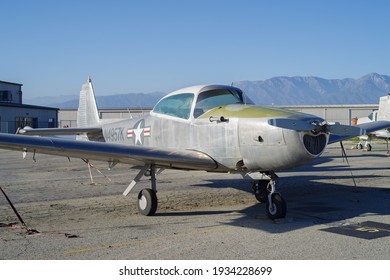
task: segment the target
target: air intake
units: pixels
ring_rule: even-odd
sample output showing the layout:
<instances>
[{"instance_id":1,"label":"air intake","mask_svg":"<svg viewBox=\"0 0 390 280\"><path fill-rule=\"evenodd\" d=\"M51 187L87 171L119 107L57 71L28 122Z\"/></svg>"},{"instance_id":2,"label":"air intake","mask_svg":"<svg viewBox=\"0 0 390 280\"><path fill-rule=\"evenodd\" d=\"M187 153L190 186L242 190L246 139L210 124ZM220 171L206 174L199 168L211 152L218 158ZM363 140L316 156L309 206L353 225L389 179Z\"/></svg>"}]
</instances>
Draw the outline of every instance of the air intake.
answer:
<instances>
[{"instance_id":1,"label":"air intake","mask_svg":"<svg viewBox=\"0 0 390 280\"><path fill-rule=\"evenodd\" d=\"M322 153L326 146L326 136L323 134L319 134L315 136L309 135L307 134L303 136L303 141L304 145L308 152L314 155L318 155Z\"/></svg>"}]
</instances>

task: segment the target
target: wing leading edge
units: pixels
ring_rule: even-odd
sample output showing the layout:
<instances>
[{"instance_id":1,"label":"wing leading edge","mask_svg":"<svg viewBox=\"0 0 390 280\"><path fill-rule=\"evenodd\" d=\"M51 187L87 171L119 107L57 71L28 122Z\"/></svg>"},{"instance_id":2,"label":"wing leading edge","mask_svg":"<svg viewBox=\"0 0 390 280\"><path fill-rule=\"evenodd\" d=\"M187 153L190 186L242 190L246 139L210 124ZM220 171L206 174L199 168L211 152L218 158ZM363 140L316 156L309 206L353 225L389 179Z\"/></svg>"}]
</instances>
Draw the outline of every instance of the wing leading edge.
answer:
<instances>
[{"instance_id":1,"label":"wing leading edge","mask_svg":"<svg viewBox=\"0 0 390 280\"><path fill-rule=\"evenodd\" d=\"M218 166L216 162L209 156L201 152L190 150L173 150L153 148L138 146L132 146L100 142L78 141L58 138L38 137L0 133L0 149L6 149L27 152L70 157L111 162L119 162L136 166L143 166L149 164L154 164L158 166L169 168L192 170L215 170Z\"/></svg>"}]
</instances>

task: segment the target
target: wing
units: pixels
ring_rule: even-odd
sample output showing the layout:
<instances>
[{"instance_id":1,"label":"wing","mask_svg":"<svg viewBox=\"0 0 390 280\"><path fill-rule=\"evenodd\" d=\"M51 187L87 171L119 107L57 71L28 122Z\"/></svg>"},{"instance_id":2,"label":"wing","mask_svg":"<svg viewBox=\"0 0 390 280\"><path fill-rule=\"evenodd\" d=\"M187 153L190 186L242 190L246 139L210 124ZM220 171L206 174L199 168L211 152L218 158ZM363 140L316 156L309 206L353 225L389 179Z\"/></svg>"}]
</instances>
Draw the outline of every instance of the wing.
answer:
<instances>
[{"instance_id":1,"label":"wing","mask_svg":"<svg viewBox=\"0 0 390 280\"><path fill-rule=\"evenodd\" d=\"M209 156L201 152L190 150L174 150L154 148L139 146L131 146L120 144L114 144L102 142L79 141L59 138L39 137L8 134L0 133L0 148L4 149L35 153L41 153L45 154L95 160L111 162L119 162L136 166L143 166L149 164L154 164L161 167L170 168L192 170L204 170L208 171L215 170L218 166L216 162Z\"/></svg>"},{"instance_id":2,"label":"wing","mask_svg":"<svg viewBox=\"0 0 390 280\"><path fill-rule=\"evenodd\" d=\"M27 127L17 130L17 134L29 135L42 136L49 136L54 135L52 136L65 135L87 135L88 139L92 141L102 141L103 137L102 129L98 127L94 128L39 128L35 129Z\"/></svg>"},{"instance_id":3,"label":"wing","mask_svg":"<svg viewBox=\"0 0 390 280\"><path fill-rule=\"evenodd\" d=\"M356 126L356 127L360 127L363 130L368 134L372 132L377 131L383 129L389 128L390 126L390 122L388 121L373 121L375 122L370 122L357 125ZM354 135L337 135L331 134L329 138L329 144L337 142L354 137Z\"/></svg>"}]
</instances>

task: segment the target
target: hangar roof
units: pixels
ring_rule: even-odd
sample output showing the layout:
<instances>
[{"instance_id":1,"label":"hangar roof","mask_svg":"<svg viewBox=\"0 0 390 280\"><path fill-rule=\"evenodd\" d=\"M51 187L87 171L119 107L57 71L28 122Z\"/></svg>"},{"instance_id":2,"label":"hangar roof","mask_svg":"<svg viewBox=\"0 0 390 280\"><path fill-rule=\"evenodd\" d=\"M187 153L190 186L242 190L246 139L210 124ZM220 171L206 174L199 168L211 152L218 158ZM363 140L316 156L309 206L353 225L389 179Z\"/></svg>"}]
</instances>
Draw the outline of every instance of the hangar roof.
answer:
<instances>
[{"instance_id":1,"label":"hangar roof","mask_svg":"<svg viewBox=\"0 0 390 280\"><path fill-rule=\"evenodd\" d=\"M0 79L0 83L14 85L23 86L23 84L10 82L5 81L1 81Z\"/></svg>"},{"instance_id":2,"label":"hangar roof","mask_svg":"<svg viewBox=\"0 0 390 280\"><path fill-rule=\"evenodd\" d=\"M49 107L40 106L34 105L23 104L11 103L6 103L0 102L0 107L15 107L20 108L37 109L54 110L59 110L59 108Z\"/></svg>"}]
</instances>

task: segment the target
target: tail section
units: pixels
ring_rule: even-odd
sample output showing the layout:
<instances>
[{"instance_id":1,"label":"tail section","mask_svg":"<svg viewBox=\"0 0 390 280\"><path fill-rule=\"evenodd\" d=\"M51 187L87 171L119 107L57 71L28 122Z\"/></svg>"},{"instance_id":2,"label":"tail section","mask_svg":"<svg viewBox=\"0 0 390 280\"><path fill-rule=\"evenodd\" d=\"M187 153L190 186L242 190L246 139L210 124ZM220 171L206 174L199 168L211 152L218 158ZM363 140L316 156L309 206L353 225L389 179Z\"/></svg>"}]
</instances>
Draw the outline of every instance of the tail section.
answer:
<instances>
[{"instance_id":1,"label":"tail section","mask_svg":"<svg viewBox=\"0 0 390 280\"><path fill-rule=\"evenodd\" d=\"M100 127L100 121L95 95L93 89L92 82L89 76L87 83L83 84L80 92L79 105L77 113L77 128L95 128ZM78 135L76 140L84 140L88 141L88 137L84 134L85 135Z\"/></svg>"},{"instance_id":2,"label":"tail section","mask_svg":"<svg viewBox=\"0 0 390 280\"><path fill-rule=\"evenodd\" d=\"M390 92L388 95L380 97L379 104L379 109L374 111L367 117L360 118L357 120L357 124L361 124L376 121L390 121Z\"/></svg>"},{"instance_id":3,"label":"tail section","mask_svg":"<svg viewBox=\"0 0 390 280\"><path fill-rule=\"evenodd\" d=\"M385 120L390 121L390 92L388 95L380 97L379 107L378 114L378 120Z\"/></svg>"},{"instance_id":4,"label":"tail section","mask_svg":"<svg viewBox=\"0 0 390 280\"><path fill-rule=\"evenodd\" d=\"M80 92L79 105L77 115L77 126L80 128L95 127L99 126L100 121L97 107L95 95L93 89L92 82L89 76L87 83L83 84Z\"/></svg>"}]
</instances>

